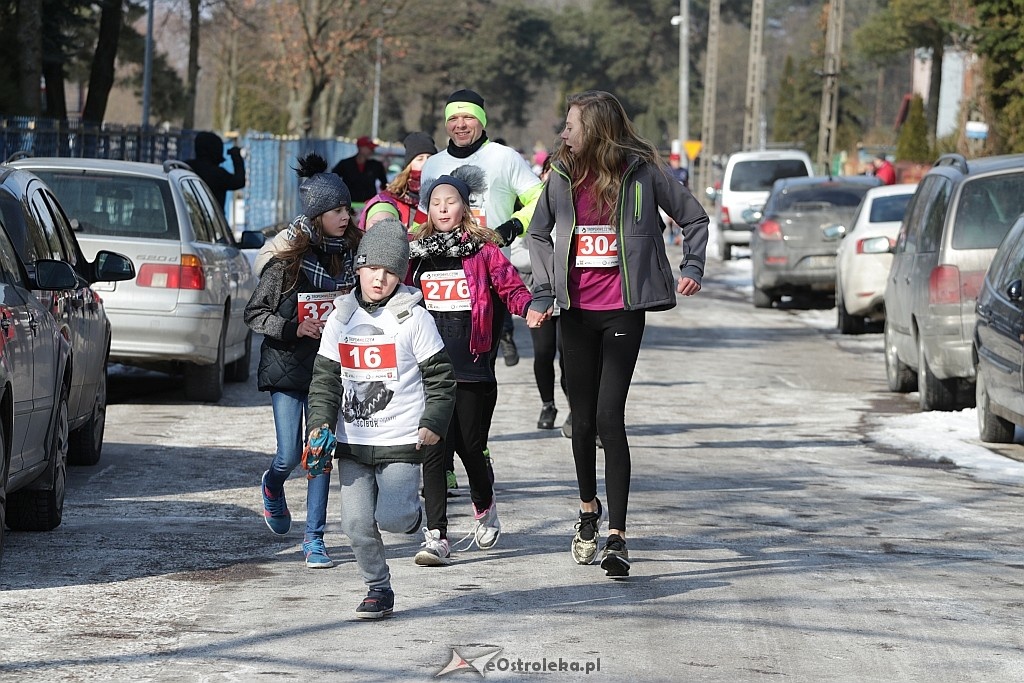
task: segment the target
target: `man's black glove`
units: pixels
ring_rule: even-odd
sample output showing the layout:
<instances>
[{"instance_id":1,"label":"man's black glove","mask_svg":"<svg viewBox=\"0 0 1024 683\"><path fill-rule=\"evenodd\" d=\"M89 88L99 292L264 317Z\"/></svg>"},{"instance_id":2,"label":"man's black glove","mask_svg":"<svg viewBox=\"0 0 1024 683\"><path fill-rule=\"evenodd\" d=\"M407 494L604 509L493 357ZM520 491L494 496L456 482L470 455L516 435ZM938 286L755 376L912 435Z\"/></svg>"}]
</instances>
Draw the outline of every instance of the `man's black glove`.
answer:
<instances>
[{"instance_id":1,"label":"man's black glove","mask_svg":"<svg viewBox=\"0 0 1024 683\"><path fill-rule=\"evenodd\" d=\"M518 218L512 218L498 226L495 230L502 239L505 245L509 245L515 238L523 234L524 230L523 225Z\"/></svg>"}]
</instances>

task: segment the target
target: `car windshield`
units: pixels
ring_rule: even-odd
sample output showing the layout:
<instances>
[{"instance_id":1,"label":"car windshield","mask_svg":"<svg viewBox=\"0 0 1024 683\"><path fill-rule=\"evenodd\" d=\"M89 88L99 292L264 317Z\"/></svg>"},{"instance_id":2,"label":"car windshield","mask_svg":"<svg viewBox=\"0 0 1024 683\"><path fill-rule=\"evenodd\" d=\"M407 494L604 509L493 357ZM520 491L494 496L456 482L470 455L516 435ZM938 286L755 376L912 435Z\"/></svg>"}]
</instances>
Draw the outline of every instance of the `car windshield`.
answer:
<instances>
[{"instance_id":1,"label":"car windshield","mask_svg":"<svg viewBox=\"0 0 1024 683\"><path fill-rule=\"evenodd\" d=\"M869 222L873 223L888 222L897 222L902 221L906 207L913 194L907 194L901 195L878 197L873 200L870 211Z\"/></svg>"},{"instance_id":2,"label":"car windshield","mask_svg":"<svg viewBox=\"0 0 1024 683\"><path fill-rule=\"evenodd\" d=\"M1010 173L979 178L964 183L953 228L952 245L954 249L993 249L997 247L1016 219L1024 210L1024 173Z\"/></svg>"},{"instance_id":3,"label":"car windshield","mask_svg":"<svg viewBox=\"0 0 1024 683\"><path fill-rule=\"evenodd\" d=\"M730 189L734 191L766 191L770 190L775 181L783 178L794 177L804 177L808 175L806 165L800 159L777 159L773 160L757 160L737 162L731 172Z\"/></svg>"},{"instance_id":4,"label":"car windshield","mask_svg":"<svg viewBox=\"0 0 1024 683\"><path fill-rule=\"evenodd\" d=\"M766 212L792 211L797 212L822 211L840 207L854 208L858 206L863 196L870 187L866 185L847 185L835 183L826 183L815 185L791 187L775 194L770 207L766 207Z\"/></svg>"},{"instance_id":5,"label":"car windshield","mask_svg":"<svg viewBox=\"0 0 1024 683\"><path fill-rule=\"evenodd\" d=\"M53 190L69 218L77 220L76 232L83 235L100 235L122 237L138 237L173 240L179 240L179 231L167 182L155 178L61 171L39 171L33 171Z\"/></svg>"}]
</instances>

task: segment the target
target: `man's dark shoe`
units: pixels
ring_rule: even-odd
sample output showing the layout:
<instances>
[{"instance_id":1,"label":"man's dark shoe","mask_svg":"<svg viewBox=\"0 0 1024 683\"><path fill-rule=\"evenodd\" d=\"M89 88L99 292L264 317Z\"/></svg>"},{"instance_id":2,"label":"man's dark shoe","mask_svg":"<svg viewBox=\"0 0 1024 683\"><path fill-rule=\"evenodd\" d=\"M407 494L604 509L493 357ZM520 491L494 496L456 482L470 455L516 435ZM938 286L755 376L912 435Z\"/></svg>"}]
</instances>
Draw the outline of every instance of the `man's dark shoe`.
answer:
<instances>
[{"instance_id":1,"label":"man's dark shoe","mask_svg":"<svg viewBox=\"0 0 1024 683\"><path fill-rule=\"evenodd\" d=\"M553 401L549 402L545 402L542 407L542 410L538 419L537 428L547 430L554 429L555 425L555 420L558 412Z\"/></svg>"},{"instance_id":2,"label":"man's dark shoe","mask_svg":"<svg viewBox=\"0 0 1024 683\"><path fill-rule=\"evenodd\" d=\"M520 357L512 334L505 333L501 335L499 343L504 359L505 365L510 367L518 364Z\"/></svg>"}]
</instances>

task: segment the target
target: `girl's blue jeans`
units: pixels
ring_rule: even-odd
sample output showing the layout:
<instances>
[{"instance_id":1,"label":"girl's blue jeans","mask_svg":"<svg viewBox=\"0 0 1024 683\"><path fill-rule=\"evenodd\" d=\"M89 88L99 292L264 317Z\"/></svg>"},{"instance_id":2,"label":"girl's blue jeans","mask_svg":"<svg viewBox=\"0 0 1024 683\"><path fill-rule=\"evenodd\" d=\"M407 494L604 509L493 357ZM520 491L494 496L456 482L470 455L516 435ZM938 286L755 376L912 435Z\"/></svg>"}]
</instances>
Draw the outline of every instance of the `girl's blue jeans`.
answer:
<instances>
[{"instance_id":1,"label":"girl's blue jeans","mask_svg":"<svg viewBox=\"0 0 1024 683\"><path fill-rule=\"evenodd\" d=\"M277 451L266 479L267 485L272 495L278 495L283 489L284 483L292 471L300 464L305 434L304 419L308 412L308 394L294 391L272 391L271 396L277 440ZM308 541L313 538L323 538L326 523L330 476L322 475L308 481L306 505L307 511L305 537Z\"/></svg>"}]
</instances>

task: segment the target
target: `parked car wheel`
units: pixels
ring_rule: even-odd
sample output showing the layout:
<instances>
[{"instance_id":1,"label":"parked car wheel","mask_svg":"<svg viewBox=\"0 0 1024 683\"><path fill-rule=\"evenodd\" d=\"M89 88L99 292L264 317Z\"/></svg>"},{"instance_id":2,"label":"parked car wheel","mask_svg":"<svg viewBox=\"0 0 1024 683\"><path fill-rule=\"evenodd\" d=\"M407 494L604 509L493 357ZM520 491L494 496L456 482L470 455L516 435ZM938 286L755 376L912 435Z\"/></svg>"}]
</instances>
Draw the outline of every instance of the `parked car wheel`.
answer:
<instances>
[{"instance_id":1,"label":"parked car wheel","mask_svg":"<svg viewBox=\"0 0 1024 683\"><path fill-rule=\"evenodd\" d=\"M723 261L727 261L731 260L732 256L732 245L724 241L724 239L719 239L718 242L720 259Z\"/></svg>"},{"instance_id":2,"label":"parked car wheel","mask_svg":"<svg viewBox=\"0 0 1024 683\"><path fill-rule=\"evenodd\" d=\"M989 399L982 374L978 372L976 383L976 399L977 417L980 439L985 442L996 443L1012 443L1016 426L1012 423L990 412Z\"/></svg>"},{"instance_id":3,"label":"parked car wheel","mask_svg":"<svg viewBox=\"0 0 1024 683\"><path fill-rule=\"evenodd\" d=\"M78 466L91 466L97 464L100 460L105 428L105 421L107 405L107 377L105 369L100 375L97 385L92 415L83 426L71 432L70 437L68 460L69 465Z\"/></svg>"},{"instance_id":4,"label":"parked car wheel","mask_svg":"<svg viewBox=\"0 0 1024 683\"><path fill-rule=\"evenodd\" d=\"M68 414L69 387L65 384L60 393L55 419L48 446L48 466L41 476L43 488L22 489L9 496L7 503L7 524L11 529L21 531L49 531L60 525L62 519L67 473L69 437Z\"/></svg>"},{"instance_id":5,"label":"parked car wheel","mask_svg":"<svg viewBox=\"0 0 1024 683\"><path fill-rule=\"evenodd\" d=\"M772 296L767 292L754 285L752 298L754 307L763 309L772 307Z\"/></svg>"},{"instance_id":6,"label":"parked car wheel","mask_svg":"<svg viewBox=\"0 0 1024 683\"><path fill-rule=\"evenodd\" d=\"M192 364L187 367L185 373L185 398L190 401L217 402L222 398L225 372L224 354L226 322L222 327L219 338L217 356L216 360L213 364L205 365Z\"/></svg>"},{"instance_id":7,"label":"parked car wheel","mask_svg":"<svg viewBox=\"0 0 1024 683\"><path fill-rule=\"evenodd\" d=\"M917 389L917 377L911 368L901 361L898 354L890 325L887 320L884 326L884 354L888 387L890 391L900 393L908 393Z\"/></svg>"},{"instance_id":8,"label":"parked car wheel","mask_svg":"<svg viewBox=\"0 0 1024 683\"><path fill-rule=\"evenodd\" d=\"M837 280L835 300L837 311L837 327L842 334L847 334L856 335L863 334L865 329L865 321L863 317L850 315L846 308L839 282Z\"/></svg>"},{"instance_id":9,"label":"parked car wheel","mask_svg":"<svg viewBox=\"0 0 1024 683\"><path fill-rule=\"evenodd\" d=\"M918 348L918 390L921 410L926 411L938 410L942 411L954 409L956 405L957 387L957 379L940 380L930 370L925 354L923 339L919 339Z\"/></svg>"},{"instance_id":10,"label":"parked car wheel","mask_svg":"<svg viewBox=\"0 0 1024 683\"><path fill-rule=\"evenodd\" d=\"M4 426L0 420L0 564L2 564L3 551L6 521L7 481L9 464L5 438Z\"/></svg>"},{"instance_id":11,"label":"parked car wheel","mask_svg":"<svg viewBox=\"0 0 1024 683\"><path fill-rule=\"evenodd\" d=\"M246 350L242 357L228 365L226 369L226 380L232 382L245 382L249 379L252 350L252 333L251 331L246 335L245 346Z\"/></svg>"}]
</instances>

